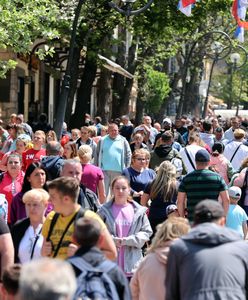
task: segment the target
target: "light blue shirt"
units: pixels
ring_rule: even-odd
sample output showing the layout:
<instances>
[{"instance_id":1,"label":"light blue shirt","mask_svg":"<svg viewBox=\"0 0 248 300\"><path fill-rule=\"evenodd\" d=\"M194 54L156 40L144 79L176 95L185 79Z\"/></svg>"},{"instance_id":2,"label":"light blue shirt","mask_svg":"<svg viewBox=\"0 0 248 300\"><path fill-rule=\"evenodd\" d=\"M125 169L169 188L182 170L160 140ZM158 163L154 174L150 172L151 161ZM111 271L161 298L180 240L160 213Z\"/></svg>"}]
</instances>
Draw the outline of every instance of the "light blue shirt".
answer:
<instances>
[{"instance_id":1,"label":"light blue shirt","mask_svg":"<svg viewBox=\"0 0 248 300\"><path fill-rule=\"evenodd\" d=\"M101 166L102 170L109 171L123 172L122 171L123 162L122 164L124 147L123 139L118 136L114 139L109 138L111 137L106 137L103 144L102 151L102 155Z\"/></svg>"},{"instance_id":2,"label":"light blue shirt","mask_svg":"<svg viewBox=\"0 0 248 300\"><path fill-rule=\"evenodd\" d=\"M244 237L242 225L242 224L248 220L248 218L244 210L239 205L231 204L230 203L228 213L226 219L226 227L232 228L240 234L243 239Z\"/></svg>"}]
</instances>

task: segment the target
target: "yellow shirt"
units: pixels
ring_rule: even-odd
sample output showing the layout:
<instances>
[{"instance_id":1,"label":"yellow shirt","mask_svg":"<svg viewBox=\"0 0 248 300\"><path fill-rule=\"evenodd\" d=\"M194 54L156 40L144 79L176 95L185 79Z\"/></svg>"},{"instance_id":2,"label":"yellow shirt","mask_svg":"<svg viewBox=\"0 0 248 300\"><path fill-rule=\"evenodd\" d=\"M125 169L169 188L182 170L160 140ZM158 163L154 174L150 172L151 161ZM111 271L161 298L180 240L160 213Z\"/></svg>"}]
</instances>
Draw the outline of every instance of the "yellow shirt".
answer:
<instances>
[{"instance_id":1,"label":"yellow shirt","mask_svg":"<svg viewBox=\"0 0 248 300\"><path fill-rule=\"evenodd\" d=\"M54 253L56 249L62 235L63 235L65 228L66 230L67 225L73 217L78 211L80 209L77 209L77 211L68 216L64 217L60 215L59 216L53 229L51 234L50 239L53 245L53 249L51 257ZM72 237L74 230L74 222L72 222L72 223L69 227L64 237L57 255L56 258L65 259L67 258L67 249L69 245L72 241ZM48 215L43 225L42 232L42 234L45 240L47 238L51 222L55 214L54 210L48 214ZM101 224L102 230L106 228L106 226L100 217L95 213L90 210L86 210L84 216L87 217L95 219Z\"/></svg>"}]
</instances>

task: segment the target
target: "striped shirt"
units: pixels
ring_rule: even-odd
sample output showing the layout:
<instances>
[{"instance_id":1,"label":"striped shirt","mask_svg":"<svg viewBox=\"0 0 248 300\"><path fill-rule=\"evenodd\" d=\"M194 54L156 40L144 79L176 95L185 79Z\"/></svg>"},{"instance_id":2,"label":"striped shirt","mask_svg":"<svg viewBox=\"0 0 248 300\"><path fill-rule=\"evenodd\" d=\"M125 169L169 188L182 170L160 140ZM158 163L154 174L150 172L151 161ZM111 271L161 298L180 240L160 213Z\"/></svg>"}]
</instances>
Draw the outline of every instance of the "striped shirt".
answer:
<instances>
[{"instance_id":1,"label":"striped shirt","mask_svg":"<svg viewBox=\"0 0 248 300\"><path fill-rule=\"evenodd\" d=\"M188 217L191 222L193 219L194 208L198 202L205 199L218 200L219 193L225 190L228 188L223 178L218 174L214 172L207 169L201 170L196 170L190 173L183 178L179 186L179 192L186 193L187 201Z\"/></svg>"}]
</instances>

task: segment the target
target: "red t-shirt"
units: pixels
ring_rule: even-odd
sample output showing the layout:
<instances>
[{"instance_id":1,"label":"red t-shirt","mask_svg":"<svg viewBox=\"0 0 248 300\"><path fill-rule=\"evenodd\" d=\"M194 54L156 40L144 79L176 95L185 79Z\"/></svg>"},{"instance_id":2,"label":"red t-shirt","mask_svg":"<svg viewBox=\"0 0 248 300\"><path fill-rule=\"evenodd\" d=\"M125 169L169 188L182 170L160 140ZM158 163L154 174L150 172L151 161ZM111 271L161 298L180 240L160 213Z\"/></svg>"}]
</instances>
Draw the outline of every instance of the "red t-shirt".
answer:
<instances>
[{"instance_id":1,"label":"red t-shirt","mask_svg":"<svg viewBox=\"0 0 248 300\"><path fill-rule=\"evenodd\" d=\"M42 148L43 149L37 150L36 150L32 148L30 149L29 149L22 154L22 156L23 170L26 171L27 167L33 162L39 162L45 155L46 157L46 150Z\"/></svg>"},{"instance_id":2,"label":"red t-shirt","mask_svg":"<svg viewBox=\"0 0 248 300\"><path fill-rule=\"evenodd\" d=\"M4 173L3 178L0 184L0 193L5 195L6 199L8 202L8 223L10 223L10 214L11 204L14 196L22 190L22 186L24 178L24 172L22 171L21 170L14 182L12 182L12 179L8 172Z\"/></svg>"}]
</instances>

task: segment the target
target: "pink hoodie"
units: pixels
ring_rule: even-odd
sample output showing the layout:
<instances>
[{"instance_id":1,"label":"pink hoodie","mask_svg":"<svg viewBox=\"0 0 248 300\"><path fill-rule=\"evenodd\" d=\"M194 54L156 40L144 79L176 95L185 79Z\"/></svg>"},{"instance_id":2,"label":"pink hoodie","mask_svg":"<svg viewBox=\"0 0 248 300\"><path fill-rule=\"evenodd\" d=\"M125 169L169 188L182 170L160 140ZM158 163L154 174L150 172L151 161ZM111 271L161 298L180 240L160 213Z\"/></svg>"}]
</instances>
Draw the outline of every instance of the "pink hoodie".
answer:
<instances>
[{"instance_id":1,"label":"pink hoodie","mask_svg":"<svg viewBox=\"0 0 248 300\"><path fill-rule=\"evenodd\" d=\"M217 155L219 156L211 156L210 165L210 166L214 166L216 170L222 177L226 183L227 184L229 184L228 173L228 160L221 154Z\"/></svg>"},{"instance_id":2,"label":"pink hoodie","mask_svg":"<svg viewBox=\"0 0 248 300\"><path fill-rule=\"evenodd\" d=\"M165 286L166 270L167 258L169 251L169 246L172 241L168 241L164 247L158 248L153 252L149 253L143 260L134 274L131 280L130 285L133 300L165 300Z\"/></svg>"}]
</instances>

